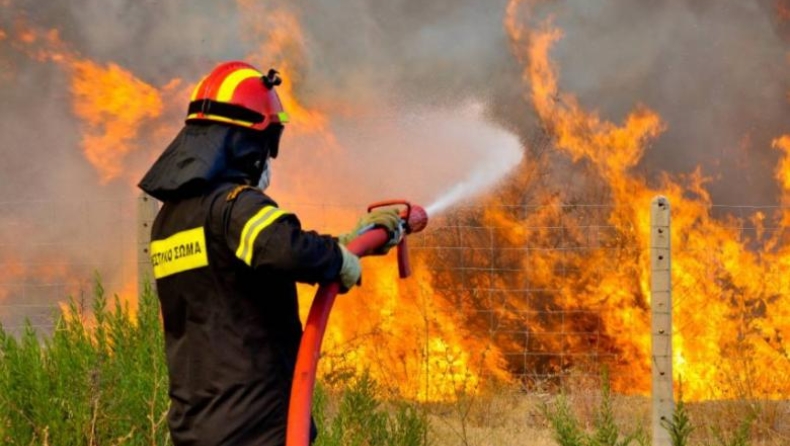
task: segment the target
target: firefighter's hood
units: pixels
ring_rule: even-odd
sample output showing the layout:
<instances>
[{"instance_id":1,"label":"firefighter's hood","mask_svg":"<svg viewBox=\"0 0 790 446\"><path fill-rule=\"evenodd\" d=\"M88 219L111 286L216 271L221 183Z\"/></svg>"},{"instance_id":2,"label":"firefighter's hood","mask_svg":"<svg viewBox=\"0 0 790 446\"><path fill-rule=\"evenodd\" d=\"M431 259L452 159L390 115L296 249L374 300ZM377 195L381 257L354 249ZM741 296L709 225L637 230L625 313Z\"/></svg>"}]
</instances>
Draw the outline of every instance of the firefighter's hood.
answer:
<instances>
[{"instance_id":1,"label":"firefighter's hood","mask_svg":"<svg viewBox=\"0 0 790 446\"><path fill-rule=\"evenodd\" d=\"M249 160L260 157L261 149L252 139L246 138L244 130L220 124L186 124L137 185L144 191L159 200L166 201L178 200L206 192L215 184L223 182L253 183L258 181L251 167L244 166Z\"/></svg>"}]
</instances>

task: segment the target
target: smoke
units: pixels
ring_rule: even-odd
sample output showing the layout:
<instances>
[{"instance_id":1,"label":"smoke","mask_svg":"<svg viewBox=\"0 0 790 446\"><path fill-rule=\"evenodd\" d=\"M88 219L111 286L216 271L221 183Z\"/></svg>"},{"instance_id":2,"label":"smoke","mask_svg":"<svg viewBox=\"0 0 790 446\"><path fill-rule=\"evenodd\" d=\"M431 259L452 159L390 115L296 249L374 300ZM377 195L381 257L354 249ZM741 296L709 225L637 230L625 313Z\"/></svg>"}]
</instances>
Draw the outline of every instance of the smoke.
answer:
<instances>
[{"instance_id":1,"label":"smoke","mask_svg":"<svg viewBox=\"0 0 790 446\"><path fill-rule=\"evenodd\" d=\"M528 111L520 96L518 65L510 54L502 22L505 1L483 4L475 1L449 2L380 2L356 0L342 3L327 1L298 2L289 9L298 16L304 37L304 60L300 60L300 81L295 86L298 96L330 116L334 142L343 149L331 151L332 146L314 135L285 135L283 156L276 161L272 193L287 203L299 203L311 196L316 201L364 209L365 204L383 198L400 197L423 203L434 200L461 182L478 194L519 164L520 150L517 136L504 148L497 136L516 127L497 116L504 97Z\"/></svg>"},{"instance_id":2,"label":"smoke","mask_svg":"<svg viewBox=\"0 0 790 446\"><path fill-rule=\"evenodd\" d=\"M187 8L177 3L123 0L80 0L65 2L0 1L0 97L4 105L0 124L3 158L0 186L5 193L0 229L5 241L1 255L6 270L15 273L4 280L0 298L7 295L6 304L63 299L62 288L45 296L5 289L12 281L29 283L41 270L33 265L60 265L49 273L57 283L76 276L89 282L94 269L111 279L134 277L134 267L125 266L134 256L134 181L174 135L186 106L186 99L168 89L174 80L178 90L188 88L220 60L252 57L265 35L250 33L250 22L265 22L266 17L251 17L245 6L256 5L255 11L290 10L298 16L306 37L306 45L296 54L278 54L271 57L300 58L291 82L301 103L330 117L330 134L286 133L282 155L275 164L273 192L292 202L307 201L352 205L361 209L370 201L399 196L418 201L434 199L460 181L467 180L477 168L501 154L484 135L502 133L490 122L496 99L495 81L504 66L518 69L508 52L500 21L504 0L495 5L470 1L435 3L428 7L418 2L349 2L339 6L336 2L218 2L195 0ZM113 63L158 91L167 103L157 123L141 124L131 154L118 153L126 172L107 182L83 153L86 124L75 113L72 79L68 67L58 61L57 53L107 67ZM462 106L472 100L485 106L471 115ZM46 35L56 36L62 47L47 49ZM461 135L478 135L460 139L452 136L457 125L464 125ZM494 172L499 176L508 170L500 162ZM12 261L25 267L8 268ZM485 183L493 182L488 171ZM50 52L42 58L40 49Z\"/></svg>"},{"instance_id":3,"label":"smoke","mask_svg":"<svg viewBox=\"0 0 790 446\"><path fill-rule=\"evenodd\" d=\"M394 108L387 116L369 117L361 122L344 122L338 125L338 139L353 157L340 170L342 175L367 180L368 188L352 188L346 195L347 202L363 204L385 197L404 197L415 202L428 205L426 209L433 214L464 200L471 200L483 193L520 163L523 153L518 137L486 121L483 115L484 103L468 102L453 108L431 108L411 110L408 114Z\"/></svg>"},{"instance_id":4,"label":"smoke","mask_svg":"<svg viewBox=\"0 0 790 446\"><path fill-rule=\"evenodd\" d=\"M500 145L496 136L513 131L528 151L540 128L525 95L519 62L512 56L502 22L507 1L449 0L424 1L322 0L221 2L193 0L188 3L144 0L75 0L68 2L0 1L0 99L4 105L0 127L3 157L0 187L8 203L73 199L87 203L134 196L133 181L174 136L186 105L178 94L165 95L167 109L159 119L174 132L151 129L138 142L124 177L105 183L81 153L81 122L74 114L68 78L61 66L31 57L18 37L24 29L56 30L72 51L99 64L115 63L159 90L176 78L185 89L220 60L250 57L260 45L247 24L267 18L252 16L240 6L255 3L257 13L285 9L297 15L305 41L292 82L301 103L328 116L331 135L285 133L281 158L275 161L272 193L291 202L309 200L362 207L371 200L394 197L432 202L457 185L481 177L488 186L518 163L512 138ZM715 202L745 204L774 203L777 192L771 173L778 155L769 140L787 132L787 20L774 0L674 0L662 2L623 0L540 2L534 11L539 19L551 16L565 34L552 53L560 68L561 88L578 95L582 103L617 121L639 102L659 112L668 127L637 168L651 179L663 172L689 172L699 165L714 180L709 184ZM25 247L69 238L69 234L84 232L86 216L77 209L64 209L51 220L4 213L2 236L14 240L19 227L33 228ZM566 159L550 169L556 183L579 181ZM82 245L58 253L92 266L97 261ZM471 116L463 111L472 102L480 110ZM91 240L106 248L113 240Z\"/></svg>"},{"instance_id":5,"label":"smoke","mask_svg":"<svg viewBox=\"0 0 790 446\"><path fill-rule=\"evenodd\" d=\"M594 2L570 0L539 3L538 16L552 16L565 35L552 53L561 68L561 86L613 120L623 116L638 102L658 111L669 128L646 155L639 169L652 176L664 171L688 172L699 164L712 179L713 200L743 204L773 201L776 192L770 174L777 157L768 142L787 129L782 121L788 110L784 1L754 0L640 2L621 0ZM350 119L360 121L412 113L416 109L446 110L473 99L486 105L485 117L529 140L537 125L525 100L518 65L510 53L501 22L506 1L395 1L349 0L344 2L303 0L295 2L261 1L269 8L287 8L298 15L306 38L306 58L296 92L305 102L328 112L340 132L348 132L349 124L333 114L337 106L355 108ZM124 0L81 0L67 3L7 2L0 26L8 36L0 42L0 52L5 70L0 95L8 106L1 124L6 146L31 146L4 164L3 190L29 191L31 183L61 192L67 178L90 178L76 149L79 133L67 100L67 88L60 69L33 61L10 46L21 18L42 29L55 29L83 56L100 63L115 62L156 87L178 77L193 83L216 61L247 56L255 45L243 33L245 16L235 4L196 0L187 8L177 4ZM55 162L63 176L47 186L44 156L52 163L53 148L58 147ZM408 151L416 144L403 134L402 159L415 160L422 155ZM459 180L472 168L464 163L458 169ZM46 129L34 124L46 116Z\"/></svg>"},{"instance_id":6,"label":"smoke","mask_svg":"<svg viewBox=\"0 0 790 446\"><path fill-rule=\"evenodd\" d=\"M428 104L439 102L459 102L471 98L490 98L498 88L497 75L504 69L517 74L517 66L509 55L502 20L505 1L482 2L471 0L422 2L413 0L389 2L378 2L370 0L356 0L340 3L328 0L299 2L301 14L311 45L310 64L315 69L310 74L317 95L341 95L348 91L365 92L363 98L397 100Z\"/></svg>"},{"instance_id":7,"label":"smoke","mask_svg":"<svg viewBox=\"0 0 790 446\"><path fill-rule=\"evenodd\" d=\"M590 2L582 0L536 1L534 25L550 17L565 34L552 53L560 69L560 88L577 95L586 107L599 110L606 119L620 120L639 103L657 111L668 128L647 152L636 170L647 178L657 180L663 172L689 173L699 166L710 179L708 186L715 204L775 204L778 191L772 174L779 153L771 148L771 140L787 131L788 51L786 2L767 0L670 1L664 2L617 0ZM353 102L368 115L386 116L395 103L396 113L406 113L415 108L456 107L471 99L486 103L485 115L500 126L515 131L523 141L531 141L540 129L525 97L518 63L509 51L502 23L505 2L447 1L432 2L355 0L344 2L298 2L294 7L302 21L308 47L305 79L298 92L317 105ZM561 161L550 168L556 185L578 178L577 170ZM404 136L403 159L410 159L408 145L413 145L408 134ZM459 164L459 172L469 169L468 164Z\"/></svg>"},{"instance_id":8,"label":"smoke","mask_svg":"<svg viewBox=\"0 0 790 446\"><path fill-rule=\"evenodd\" d=\"M191 0L188 7L178 2L170 2L119 0L75 0L68 2L46 2L11 0L0 22L0 26L8 30L18 29L20 17L31 25L46 29L57 29L65 41L70 43L84 56L99 63L114 62L133 71L138 76L155 85L163 84L174 77L199 78L199 73L218 60L229 58L243 58L250 48L239 36L240 22L239 10L230 2L216 2L208 0Z\"/></svg>"},{"instance_id":9,"label":"smoke","mask_svg":"<svg viewBox=\"0 0 790 446\"><path fill-rule=\"evenodd\" d=\"M320 184L330 183L349 173L351 164L361 188L371 189L381 177L395 174L374 167L381 164L367 156L373 148L354 143L354 133L367 133L366 125L397 117L385 138L368 137L368 144L396 149L401 171L421 171L421 159L432 156L424 150L442 151L448 174L432 185L430 176L419 179L427 197L468 176L478 162L463 154L454 155L452 147L430 147L430 135L410 130L402 124L422 112L436 122L437 115L472 99L487 105L480 117L482 127L496 115L502 66L510 71L509 99L519 104L517 66L510 55L501 22L505 1L485 4L476 1L434 2L429 6L417 1L385 2L359 1L344 2L247 2L265 5L270 10L285 8L297 14L308 41L304 50L307 59L300 67L297 95L308 106L316 107L329 115L343 149L331 163L334 169L320 173L328 160L314 161L326 142L318 138L287 134L277 180L287 195L289 178L314 162ZM236 4L196 1L188 9L175 4L125 1L78 0L67 5L20 1L11 2L0 26L10 36L1 44L16 73L4 83L3 99L14 106L18 122L2 121L15 130L4 133L9 141L23 141L33 133L42 140L29 143L33 150L20 151L19 164L38 165L44 170L45 147L57 147L68 158L57 163L64 178L78 177L76 190L119 195L129 184L109 184L95 187L95 178L79 152L80 128L69 103L68 83L61 68L35 61L10 45L21 24L43 30L54 29L80 56L100 64L115 63L134 73L137 77L159 89L176 77L192 84L219 60L247 57L257 45L244 32L247 18ZM47 120L47 132L37 132L32 121L49 106L56 118ZM168 142L165 137L145 141L150 147L140 147L148 160ZM39 185L51 181L43 174L24 176ZM52 189L64 193L61 179L52 182ZM34 76L40 78L29 86L18 83ZM3 180L20 185L10 171ZM354 110L344 115L336 113L338 107ZM358 159L367 159L372 163L360 167ZM171 113L163 119L181 119ZM344 203L343 197L329 201ZM27 184L19 190L33 190ZM34 85L47 85L43 91ZM126 166L141 170L144 166Z\"/></svg>"},{"instance_id":10,"label":"smoke","mask_svg":"<svg viewBox=\"0 0 790 446\"><path fill-rule=\"evenodd\" d=\"M779 154L771 148L771 140L789 130L785 118L790 110L787 99L788 84L787 41L783 35L782 24L772 1L740 1L736 0L694 1L677 0L662 2L610 0L596 2L572 1L542 3L535 11L542 19L550 16L565 35L552 52L560 70L560 88L578 95L585 107L597 109L607 118L618 121L639 102L658 112L668 127L645 156L637 169L653 179L663 172L690 172L698 165L711 180L708 186L715 204L772 204L776 202L778 190L772 174Z\"/></svg>"}]
</instances>

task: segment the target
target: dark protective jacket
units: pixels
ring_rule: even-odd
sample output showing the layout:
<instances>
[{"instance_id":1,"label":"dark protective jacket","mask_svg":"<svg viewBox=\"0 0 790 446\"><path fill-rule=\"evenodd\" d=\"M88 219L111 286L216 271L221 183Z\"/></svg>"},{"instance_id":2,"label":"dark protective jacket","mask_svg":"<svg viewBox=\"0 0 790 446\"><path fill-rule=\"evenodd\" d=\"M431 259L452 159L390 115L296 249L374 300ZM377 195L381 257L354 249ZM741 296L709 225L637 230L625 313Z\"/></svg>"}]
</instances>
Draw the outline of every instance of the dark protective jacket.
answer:
<instances>
[{"instance_id":1,"label":"dark protective jacket","mask_svg":"<svg viewBox=\"0 0 790 446\"><path fill-rule=\"evenodd\" d=\"M152 227L151 255L163 317L170 382L171 406L168 421L175 446L190 445L274 446L284 444L288 402L295 360L301 335L295 282L317 283L336 279L342 264L340 248L332 237L302 230L296 216L281 209L257 188L241 185L239 180L210 176L199 189L193 185L179 198L178 186L172 188ZM140 186L162 196L154 185L156 175L149 173ZM200 137L191 144L201 144Z\"/></svg>"}]
</instances>

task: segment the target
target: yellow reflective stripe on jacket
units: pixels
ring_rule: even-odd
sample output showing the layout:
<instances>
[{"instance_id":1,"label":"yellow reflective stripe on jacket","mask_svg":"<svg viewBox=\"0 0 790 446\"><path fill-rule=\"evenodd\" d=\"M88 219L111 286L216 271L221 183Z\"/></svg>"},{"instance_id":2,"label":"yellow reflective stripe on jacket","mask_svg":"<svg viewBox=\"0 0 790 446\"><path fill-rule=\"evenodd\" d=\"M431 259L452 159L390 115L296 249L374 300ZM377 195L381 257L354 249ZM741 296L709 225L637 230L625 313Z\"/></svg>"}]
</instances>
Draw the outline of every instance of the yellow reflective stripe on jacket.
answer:
<instances>
[{"instance_id":1,"label":"yellow reflective stripe on jacket","mask_svg":"<svg viewBox=\"0 0 790 446\"><path fill-rule=\"evenodd\" d=\"M204 228L200 227L177 233L163 240L156 240L151 242L150 249L154 272L154 277L158 279L182 272L207 266L208 262Z\"/></svg>"},{"instance_id":2,"label":"yellow reflective stripe on jacket","mask_svg":"<svg viewBox=\"0 0 790 446\"><path fill-rule=\"evenodd\" d=\"M248 265L252 265L253 246L256 239L260 232L281 216L288 213L273 206L265 206L246 222L242 231L238 248L235 254L240 259Z\"/></svg>"}]
</instances>

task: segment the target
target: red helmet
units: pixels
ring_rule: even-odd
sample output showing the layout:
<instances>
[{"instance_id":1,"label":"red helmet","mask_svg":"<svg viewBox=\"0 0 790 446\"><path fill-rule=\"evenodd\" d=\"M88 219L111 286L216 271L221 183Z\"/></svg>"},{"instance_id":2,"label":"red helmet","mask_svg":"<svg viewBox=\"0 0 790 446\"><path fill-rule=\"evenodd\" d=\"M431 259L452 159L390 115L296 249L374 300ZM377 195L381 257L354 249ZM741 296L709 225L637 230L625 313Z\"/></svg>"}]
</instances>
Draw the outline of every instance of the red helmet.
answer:
<instances>
[{"instance_id":1,"label":"red helmet","mask_svg":"<svg viewBox=\"0 0 790 446\"><path fill-rule=\"evenodd\" d=\"M262 131L273 123L284 124L288 122L288 117L274 88L282 82L276 70L271 69L266 76L249 64L241 61L232 61L220 64L209 74L199 82L192 94L188 110L186 121L189 122L202 120L230 124Z\"/></svg>"}]
</instances>

